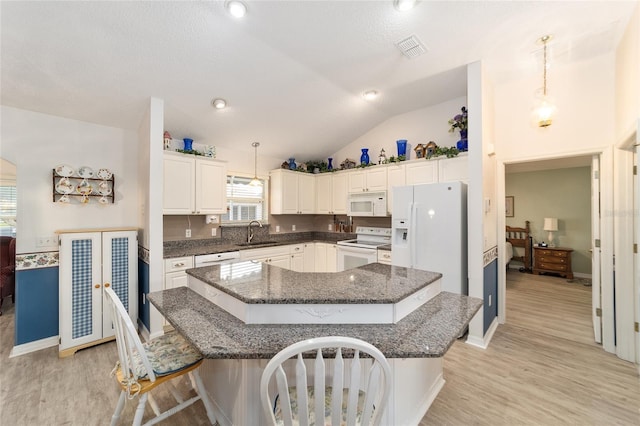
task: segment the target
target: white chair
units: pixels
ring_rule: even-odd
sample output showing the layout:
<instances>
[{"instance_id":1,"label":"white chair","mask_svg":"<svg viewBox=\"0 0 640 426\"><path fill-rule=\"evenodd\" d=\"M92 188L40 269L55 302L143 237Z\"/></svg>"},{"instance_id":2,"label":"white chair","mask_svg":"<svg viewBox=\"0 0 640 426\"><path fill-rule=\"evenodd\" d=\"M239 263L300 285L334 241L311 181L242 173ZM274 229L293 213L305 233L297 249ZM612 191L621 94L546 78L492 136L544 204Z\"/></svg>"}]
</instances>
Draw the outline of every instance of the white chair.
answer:
<instances>
[{"instance_id":1,"label":"white chair","mask_svg":"<svg viewBox=\"0 0 640 426\"><path fill-rule=\"evenodd\" d=\"M391 385L391 369L384 355L374 346L361 340L347 337L332 336L311 339L292 344L275 355L269 362L263 372L260 385L260 393L262 408L266 418L271 420L272 424L297 425L362 425L379 425L385 408L388 402ZM335 349L330 386L326 383L328 379L322 349ZM307 371L302 353L315 351L315 360L310 361L313 365L313 386L308 386ZM283 363L295 356L295 385L289 386ZM343 357L343 349L353 350L350 366L346 366ZM274 375L278 395L272 398L269 394L269 387ZM363 373L363 366L372 362L371 367ZM361 358L361 353L372 358Z\"/></svg>"},{"instance_id":2,"label":"white chair","mask_svg":"<svg viewBox=\"0 0 640 426\"><path fill-rule=\"evenodd\" d=\"M143 344L140 339L128 314L119 298L111 288L105 288L105 300L111 309L117 344L119 359L112 372L121 388L120 396L111 421L112 426L116 425L125 403L125 398L132 399L138 396L139 400L132 425L141 425L147 400L148 400L156 416L144 425L151 425L161 421L201 399L204 404L211 425L216 423L213 407L208 397L197 369L203 362L202 355L196 350L181 336L177 332L169 333ZM160 385L165 383L179 404L161 414L149 391ZM197 395L185 401L171 384L170 380L188 373Z\"/></svg>"}]
</instances>

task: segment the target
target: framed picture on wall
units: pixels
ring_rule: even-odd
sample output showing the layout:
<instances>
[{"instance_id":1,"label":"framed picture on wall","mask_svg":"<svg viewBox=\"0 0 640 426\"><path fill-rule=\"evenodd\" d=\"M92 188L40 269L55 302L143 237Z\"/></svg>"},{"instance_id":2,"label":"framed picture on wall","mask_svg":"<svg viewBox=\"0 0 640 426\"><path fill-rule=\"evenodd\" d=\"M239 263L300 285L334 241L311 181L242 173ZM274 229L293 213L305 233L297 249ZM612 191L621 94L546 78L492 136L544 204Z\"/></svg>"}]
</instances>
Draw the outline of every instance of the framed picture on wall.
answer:
<instances>
[{"instance_id":1,"label":"framed picture on wall","mask_svg":"<svg viewBox=\"0 0 640 426\"><path fill-rule=\"evenodd\" d=\"M505 199L505 216L508 217L514 217L514 196L506 196Z\"/></svg>"}]
</instances>

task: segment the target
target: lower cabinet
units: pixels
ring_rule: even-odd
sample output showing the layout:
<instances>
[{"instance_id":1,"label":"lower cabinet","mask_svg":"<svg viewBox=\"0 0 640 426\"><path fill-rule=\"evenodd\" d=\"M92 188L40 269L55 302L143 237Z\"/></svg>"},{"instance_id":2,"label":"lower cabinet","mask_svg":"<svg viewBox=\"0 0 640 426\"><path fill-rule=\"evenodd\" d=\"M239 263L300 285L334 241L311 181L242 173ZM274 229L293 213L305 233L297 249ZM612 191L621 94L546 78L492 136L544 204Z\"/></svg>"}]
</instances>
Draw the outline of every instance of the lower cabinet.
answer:
<instances>
[{"instance_id":1,"label":"lower cabinet","mask_svg":"<svg viewBox=\"0 0 640 426\"><path fill-rule=\"evenodd\" d=\"M304 270L305 246L306 245L302 244L290 245L290 269L294 271L301 272L305 271Z\"/></svg>"},{"instance_id":2,"label":"lower cabinet","mask_svg":"<svg viewBox=\"0 0 640 426\"><path fill-rule=\"evenodd\" d=\"M118 296L127 310L134 324L137 324L138 305L137 258L137 230L123 230L125 231L67 232L60 234L59 269L59 357L73 355L77 350L110 340L115 339L111 317L108 309L103 309L103 289L110 286Z\"/></svg>"},{"instance_id":3,"label":"lower cabinet","mask_svg":"<svg viewBox=\"0 0 640 426\"><path fill-rule=\"evenodd\" d=\"M326 243L315 243L315 272L337 272L337 248L336 244Z\"/></svg>"},{"instance_id":4,"label":"lower cabinet","mask_svg":"<svg viewBox=\"0 0 640 426\"><path fill-rule=\"evenodd\" d=\"M303 272L315 272L315 243L304 243L304 255L303 268Z\"/></svg>"},{"instance_id":5,"label":"lower cabinet","mask_svg":"<svg viewBox=\"0 0 640 426\"><path fill-rule=\"evenodd\" d=\"M185 286L186 288L188 279L187 278L186 270L194 267L194 263L193 256L186 256L177 258L165 259L165 271L164 290Z\"/></svg>"}]
</instances>

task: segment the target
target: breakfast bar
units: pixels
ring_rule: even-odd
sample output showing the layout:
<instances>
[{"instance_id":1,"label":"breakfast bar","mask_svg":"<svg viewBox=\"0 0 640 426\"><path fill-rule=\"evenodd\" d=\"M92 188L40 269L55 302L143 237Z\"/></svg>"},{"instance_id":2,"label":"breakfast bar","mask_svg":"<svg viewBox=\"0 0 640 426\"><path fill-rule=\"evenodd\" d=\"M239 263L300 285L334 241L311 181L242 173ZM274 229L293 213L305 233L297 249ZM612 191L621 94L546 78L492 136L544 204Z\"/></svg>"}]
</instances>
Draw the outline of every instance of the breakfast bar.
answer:
<instances>
[{"instance_id":1,"label":"breakfast bar","mask_svg":"<svg viewBox=\"0 0 640 426\"><path fill-rule=\"evenodd\" d=\"M189 286L149 294L149 300L181 334L185 336L207 359L200 373L214 403L220 424L253 425L264 424L259 402L258 386L262 370L270 358L285 347L298 341L315 337L338 335L360 338L379 348L389 360L393 373L392 395L382 424L418 424L444 384L442 358L455 339L460 336L481 305L482 300L439 291L440 274L376 263L337 273L302 273L290 271L263 263L241 262L234 264L189 269ZM247 320L259 315L247 313L256 306L267 309L260 313L274 318L273 322ZM367 309L372 307L380 312L389 311L389 315L381 314L378 321L371 320ZM364 312L365 321L357 322L359 312Z\"/></svg>"}]
</instances>

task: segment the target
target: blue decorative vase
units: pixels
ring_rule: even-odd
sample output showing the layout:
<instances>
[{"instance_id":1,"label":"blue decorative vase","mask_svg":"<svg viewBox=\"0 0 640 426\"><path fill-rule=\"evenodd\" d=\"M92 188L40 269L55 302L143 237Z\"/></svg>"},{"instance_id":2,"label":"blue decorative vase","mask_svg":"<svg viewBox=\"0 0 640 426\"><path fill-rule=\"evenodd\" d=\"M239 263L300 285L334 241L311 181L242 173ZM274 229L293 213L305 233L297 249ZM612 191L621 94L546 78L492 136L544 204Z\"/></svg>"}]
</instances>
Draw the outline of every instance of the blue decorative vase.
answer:
<instances>
[{"instance_id":1,"label":"blue decorative vase","mask_svg":"<svg viewBox=\"0 0 640 426\"><path fill-rule=\"evenodd\" d=\"M396 141L397 145L397 150L398 156L406 156L406 152L407 140L398 140Z\"/></svg>"},{"instance_id":2,"label":"blue decorative vase","mask_svg":"<svg viewBox=\"0 0 640 426\"><path fill-rule=\"evenodd\" d=\"M369 160L368 149L366 148L362 148L362 153L360 159L360 163L364 165L368 165L369 164Z\"/></svg>"},{"instance_id":3,"label":"blue decorative vase","mask_svg":"<svg viewBox=\"0 0 640 426\"><path fill-rule=\"evenodd\" d=\"M295 162L295 158L291 157L293 158L289 158L289 169L292 170L296 170L297 166Z\"/></svg>"},{"instance_id":4,"label":"blue decorative vase","mask_svg":"<svg viewBox=\"0 0 640 426\"><path fill-rule=\"evenodd\" d=\"M333 158L328 158L328 165L327 169L329 170L333 170L333 167L332 162Z\"/></svg>"},{"instance_id":5,"label":"blue decorative vase","mask_svg":"<svg viewBox=\"0 0 640 426\"><path fill-rule=\"evenodd\" d=\"M457 148L460 152L464 152L468 151L467 128L462 130L460 130L460 135L461 139L457 142L456 146Z\"/></svg>"},{"instance_id":6,"label":"blue decorative vase","mask_svg":"<svg viewBox=\"0 0 640 426\"><path fill-rule=\"evenodd\" d=\"M193 139L185 138L183 139L184 145L184 150L187 151L191 151L192 149L192 147Z\"/></svg>"}]
</instances>

